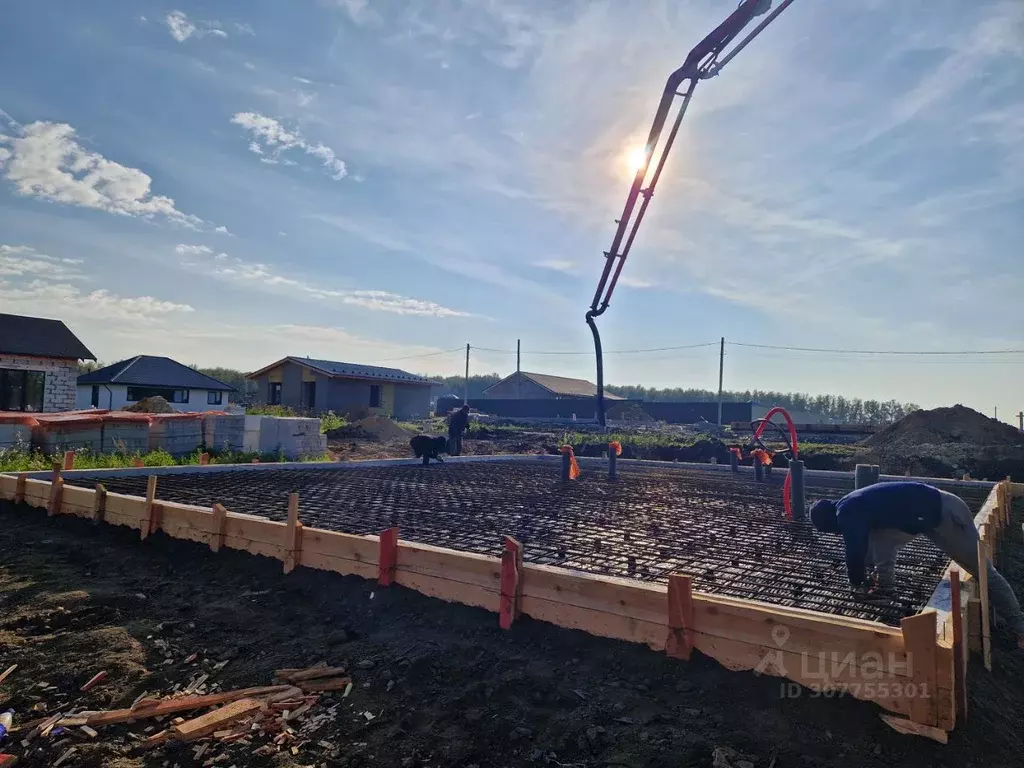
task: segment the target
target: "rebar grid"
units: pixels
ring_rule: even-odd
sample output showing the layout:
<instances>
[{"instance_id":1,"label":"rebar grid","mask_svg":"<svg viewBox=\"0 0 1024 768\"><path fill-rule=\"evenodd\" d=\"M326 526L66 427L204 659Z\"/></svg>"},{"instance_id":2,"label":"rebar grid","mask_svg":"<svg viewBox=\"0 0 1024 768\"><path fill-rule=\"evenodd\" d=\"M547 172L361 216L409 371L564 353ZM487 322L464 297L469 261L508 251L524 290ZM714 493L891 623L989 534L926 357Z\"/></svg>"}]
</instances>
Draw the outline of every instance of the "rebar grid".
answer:
<instances>
[{"instance_id":1,"label":"rebar grid","mask_svg":"<svg viewBox=\"0 0 1024 768\"><path fill-rule=\"evenodd\" d=\"M512 535L524 543L525 561L652 582L666 582L669 573L691 574L696 590L893 624L919 611L929 599L949 560L921 536L901 551L896 568L897 592L891 604L875 605L853 597L848 583L841 537L817 532L809 523L790 523L784 518L779 481L757 484L750 476L679 469L620 468L618 483L610 483L598 469L585 467L579 481L562 483L557 463L483 462L440 465L234 471L160 476L158 499L204 506L219 502L231 510L284 521L289 492L298 491L305 525L355 534L373 534L397 524L404 540L492 555L500 554L502 534ZM98 480L110 491L145 496L146 477L69 478L70 483L91 487ZM808 486L808 500L839 497L849 489ZM972 489L964 498L974 509L980 508L986 494Z\"/></svg>"}]
</instances>

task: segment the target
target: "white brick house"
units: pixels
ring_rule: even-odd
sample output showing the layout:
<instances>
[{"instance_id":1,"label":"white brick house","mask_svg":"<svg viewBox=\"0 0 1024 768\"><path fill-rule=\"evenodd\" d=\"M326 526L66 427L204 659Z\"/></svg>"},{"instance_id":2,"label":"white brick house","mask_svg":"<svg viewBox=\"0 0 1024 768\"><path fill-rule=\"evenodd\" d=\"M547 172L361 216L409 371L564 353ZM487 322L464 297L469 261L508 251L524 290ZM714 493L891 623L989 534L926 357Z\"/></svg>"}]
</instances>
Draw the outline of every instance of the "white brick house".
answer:
<instances>
[{"instance_id":1,"label":"white brick house","mask_svg":"<svg viewBox=\"0 0 1024 768\"><path fill-rule=\"evenodd\" d=\"M74 409L76 401L76 384L79 360L95 360L94 356L62 321L14 315L0 314L0 411L55 412Z\"/></svg>"}]
</instances>

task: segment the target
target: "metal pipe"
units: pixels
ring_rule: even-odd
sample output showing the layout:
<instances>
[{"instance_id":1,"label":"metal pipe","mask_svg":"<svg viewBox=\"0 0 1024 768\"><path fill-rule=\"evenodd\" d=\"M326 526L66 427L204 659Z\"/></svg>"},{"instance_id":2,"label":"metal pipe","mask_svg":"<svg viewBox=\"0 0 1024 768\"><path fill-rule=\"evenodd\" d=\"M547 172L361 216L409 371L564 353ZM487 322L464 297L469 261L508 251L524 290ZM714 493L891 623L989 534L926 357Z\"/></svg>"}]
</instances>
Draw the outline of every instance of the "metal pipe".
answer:
<instances>
[{"instance_id":1,"label":"metal pipe","mask_svg":"<svg viewBox=\"0 0 1024 768\"><path fill-rule=\"evenodd\" d=\"M798 521L802 521L806 519L806 494L805 487L804 462L794 459L789 461L790 491L790 495L792 515L793 520Z\"/></svg>"},{"instance_id":2,"label":"metal pipe","mask_svg":"<svg viewBox=\"0 0 1024 768\"><path fill-rule=\"evenodd\" d=\"M562 453L561 481L568 483L571 478L571 458L569 452Z\"/></svg>"},{"instance_id":3,"label":"metal pipe","mask_svg":"<svg viewBox=\"0 0 1024 768\"><path fill-rule=\"evenodd\" d=\"M608 458L609 458L608 477L610 482L617 482L617 454L615 450L609 447Z\"/></svg>"},{"instance_id":4,"label":"metal pipe","mask_svg":"<svg viewBox=\"0 0 1024 768\"><path fill-rule=\"evenodd\" d=\"M764 469L762 464L759 458L755 455L753 458L753 463L755 475L755 480L758 482L763 482L764 478Z\"/></svg>"},{"instance_id":5,"label":"metal pipe","mask_svg":"<svg viewBox=\"0 0 1024 768\"><path fill-rule=\"evenodd\" d=\"M794 1L792 0L783 0L783 2L773 11L750 33L734 48L730 52L726 57L712 67L710 72L705 76L708 77L716 75L742 50L766 27Z\"/></svg>"}]
</instances>

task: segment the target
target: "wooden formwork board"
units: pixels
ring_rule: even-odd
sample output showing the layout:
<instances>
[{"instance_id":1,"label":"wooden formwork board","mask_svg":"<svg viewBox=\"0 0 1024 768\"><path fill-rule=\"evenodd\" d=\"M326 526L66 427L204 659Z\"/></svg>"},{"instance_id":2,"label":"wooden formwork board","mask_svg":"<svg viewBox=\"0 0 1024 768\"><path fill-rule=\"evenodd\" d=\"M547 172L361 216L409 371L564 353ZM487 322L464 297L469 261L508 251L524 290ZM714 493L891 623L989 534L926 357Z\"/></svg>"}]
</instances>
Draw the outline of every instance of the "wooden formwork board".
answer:
<instances>
[{"instance_id":1,"label":"wooden formwork board","mask_svg":"<svg viewBox=\"0 0 1024 768\"><path fill-rule=\"evenodd\" d=\"M901 630L876 623L702 593L688 595L686 618L693 626L669 628L668 589L663 585L580 573L549 566L526 564L520 569L521 613L538 620L600 636L636 642L664 652L671 632L683 629L692 647L732 670L745 670L785 678L817 690L843 691L928 726L951 729L954 692L952 644L944 642L941 627L947 617L932 611L908 619ZM159 501L159 484L151 515L152 528L177 538L249 552L308 567L376 580L379 576L380 537L351 535L308 527L296 538L294 525L245 514ZM431 596L496 612L500 611L502 566L500 558L398 540L393 581ZM108 492L105 502L104 521L139 529L147 522L147 499ZM58 512L92 518L97 490L67 487ZM26 504L46 508L52 481L27 479L23 484ZM15 499L18 478L0 476L0 498Z\"/></svg>"}]
</instances>

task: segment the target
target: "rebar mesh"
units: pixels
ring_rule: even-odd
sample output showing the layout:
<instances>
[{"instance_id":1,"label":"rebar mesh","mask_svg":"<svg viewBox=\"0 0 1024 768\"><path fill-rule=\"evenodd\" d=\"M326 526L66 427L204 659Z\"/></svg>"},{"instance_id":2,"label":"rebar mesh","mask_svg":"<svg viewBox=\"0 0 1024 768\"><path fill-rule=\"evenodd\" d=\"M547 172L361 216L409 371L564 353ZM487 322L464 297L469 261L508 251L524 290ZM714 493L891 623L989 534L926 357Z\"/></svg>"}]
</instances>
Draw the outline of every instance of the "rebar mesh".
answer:
<instances>
[{"instance_id":1,"label":"rebar mesh","mask_svg":"<svg viewBox=\"0 0 1024 768\"><path fill-rule=\"evenodd\" d=\"M370 534L398 524L402 539L484 554L499 555L502 535L509 534L524 542L525 561L661 583L672 573L690 574L696 590L893 624L921 609L928 601L949 560L921 536L901 551L896 568L897 591L892 603L877 606L854 598L849 589L841 537L816 532L809 523L790 523L784 518L779 481L756 484L749 476L671 468L619 468L619 483L610 483L598 469L585 467L580 480L562 484L558 464L535 462L483 462L440 465L232 471L160 476L157 498L207 507L219 501L230 510L284 521L288 492L300 493L301 517L305 525L356 534ZM109 492L145 495L145 476L101 478ZM808 486L808 499L838 497L852 488ZM985 491L971 489L964 499L976 510L985 499ZM69 480L89 488L101 477Z\"/></svg>"}]
</instances>

